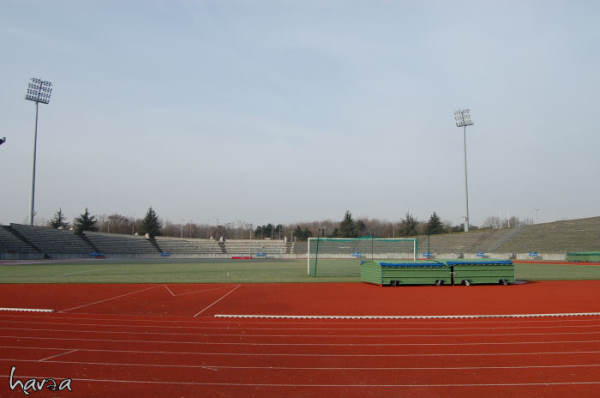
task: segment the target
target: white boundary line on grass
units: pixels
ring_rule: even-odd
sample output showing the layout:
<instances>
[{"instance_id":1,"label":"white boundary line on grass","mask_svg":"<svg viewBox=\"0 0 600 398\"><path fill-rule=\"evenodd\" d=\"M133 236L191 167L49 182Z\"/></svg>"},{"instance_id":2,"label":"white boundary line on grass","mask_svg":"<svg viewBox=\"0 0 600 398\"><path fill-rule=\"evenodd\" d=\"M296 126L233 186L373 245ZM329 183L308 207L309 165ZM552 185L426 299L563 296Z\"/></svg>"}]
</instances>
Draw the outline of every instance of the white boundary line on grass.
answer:
<instances>
[{"instance_id":1,"label":"white boundary line on grass","mask_svg":"<svg viewBox=\"0 0 600 398\"><path fill-rule=\"evenodd\" d=\"M48 309L28 308L20 308L4 307L0 307L0 311L23 312L39 312L50 313L55 311L52 309Z\"/></svg>"},{"instance_id":2,"label":"white boundary line on grass","mask_svg":"<svg viewBox=\"0 0 600 398\"><path fill-rule=\"evenodd\" d=\"M396 319L394 320L403 319L473 319L496 318L537 318L560 317L589 316L600 316L600 312L585 312L581 313L558 313L524 314L486 314L464 315L279 315L257 314L214 314L215 318L276 319Z\"/></svg>"}]
</instances>

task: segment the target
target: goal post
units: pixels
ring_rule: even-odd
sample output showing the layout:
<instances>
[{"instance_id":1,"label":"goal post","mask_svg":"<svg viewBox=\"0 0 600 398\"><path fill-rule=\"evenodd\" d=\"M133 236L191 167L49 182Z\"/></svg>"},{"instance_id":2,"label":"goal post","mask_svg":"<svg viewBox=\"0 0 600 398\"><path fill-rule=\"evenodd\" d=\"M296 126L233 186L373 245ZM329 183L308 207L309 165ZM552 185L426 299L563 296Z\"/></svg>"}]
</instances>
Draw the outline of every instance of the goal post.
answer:
<instances>
[{"instance_id":1,"label":"goal post","mask_svg":"<svg viewBox=\"0 0 600 398\"><path fill-rule=\"evenodd\" d=\"M360 276L360 260L407 260L416 261L418 252L417 239L413 238L375 238L371 237L351 238L329 238L320 237L308 239L307 250L307 275L312 276L343 277Z\"/></svg>"}]
</instances>

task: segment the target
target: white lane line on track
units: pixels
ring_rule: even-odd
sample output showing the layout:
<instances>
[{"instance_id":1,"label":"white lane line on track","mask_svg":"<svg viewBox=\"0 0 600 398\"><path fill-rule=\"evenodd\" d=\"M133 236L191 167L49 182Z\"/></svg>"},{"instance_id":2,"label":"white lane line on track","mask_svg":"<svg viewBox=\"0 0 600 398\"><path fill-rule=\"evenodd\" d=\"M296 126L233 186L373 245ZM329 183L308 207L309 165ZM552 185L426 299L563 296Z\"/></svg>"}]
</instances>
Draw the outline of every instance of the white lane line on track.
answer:
<instances>
[{"instance_id":1,"label":"white lane line on track","mask_svg":"<svg viewBox=\"0 0 600 398\"><path fill-rule=\"evenodd\" d=\"M245 325L282 325L281 321L276 319L271 321L260 319L217 319L212 316L197 320L181 319L177 320L149 319L138 314L109 314L113 317L100 317L94 313L77 312L77 316L68 316L72 314L55 312L52 319L79 321L83 320L106 321L121 321L125 319L132 324L149 327L162 327L158 325L167 325L180 324L193 326L202 325L229 325L234 324L238 325L243 321ZM497 325L516 324L520 325L529 324L537 325L542 324L563 325L567 323L579 325L599 321L595 318L571 319L564 317L554 318L524 318L512 319L508 318L492 319L469 319L455 320L451 319L433 320L416 320L412 319L406 320L384 320L386 326L403 325L459 325L463 327L467 325ZM325 324L323 319L311 320L298 319L300 320L287 320L285 325L292 327L299 325L305 326ZM338 326L350 325L359 327L368 323L363 320L350 320L332 320L331 324ZM0 318L12 317L20 320L29 314L14 315L9 312L0 313ZM186 326L173 326L177 328ZM356 321L361 321L357 326ZM39 319L38 316L32 319Z\"/></svg>"},{"instance_id":2,"label":"white lane line on track","mask_svg":"<svg viewBox=\"0 0 600 398\"><path fill-rule=\"evenodd\" d=\"M200 290L196 290L183 293L176 295L179 296L184 296L188 295L202 293L217 290L223 290L223 287L219 287L217 288L206 289Z\"/></svg>"},{"instance_id":3,"label":"white lane line on track","mask_svg":"<svg viewBox=\"0 0 600 398\"><path fill-rule=\"evenodd\" d=\"M557 336L564 335L568 336L573 335L600 335L600 330L596 331L564 332L543 332L533 333L529 332L513 333L485 333L437 334L309 334L262 334L232 333L212 333L192 332L188 333L168 332L137 331L91 330L69 329L43 328L30 328L8 327L0 326L0 330L27 331L61 332L76 333L122 334L129 335L135 334L140 335L175 336L221 337L266 338L355 338L377 339L378 338L400 338L415 337L419 338L462 337L493 337L516 336Z\"/></svg>"},{"instance_id":4,"label":"white lane line on track","mask_svg":"<svg viewBox=\"0 0 600 398\"><path fill-rule=\"evenodd\" d=\"M165 289L169 292L170 295L174 297L176 296L174 292L166 285L163 285Z\"/></svg>"},{"instance_id":5,"label":"white lane line on track","mask_svg":"<svg viewBox=\"0 0 600 398\"><path fill-rule=\"evenodd\" d=\"M54 359L78 351L78 349L72 349L67 351L50 356L42 358L36 361L31 361L34 362L44 362L48 361L49 362L54 362L49 360Z\"/></svg>"},{"instance_id":6,"label":"white lane line on track","mask_svg":"<svg viewBox=\"0 0 600 398\"><path fill-rule=\"evenodd\" d=\"M273 366L239 366L217 365L192 365L165 363L134 363L90 361L70 361L51 359L33 360L29 359L7 358L0 358L0 361L13 362L37 362L42 361L49 363L79 365L114 366L140 367L177 368L204 369L215 371L221 369L254 370L289 370L293 371L298 370L339 371L379 371L404 370L408 371L447 370L483 370L488 369L492 370L509 369L538 369L561 368L593 368L600 367L600 363L582 364L537 365L494 366L464 366L458 367L454 366L444 367L307 367ZM78 350L73 350L69 352L58 355L64 355Z\"/></svg>"},{"instance_id":7,"label":"white lane line on track","mask_svg":"<svg viewBox=\"0 0 600 398\"><path fill-rule=\"evenodd\" d=\"M303 330L322 331L332 330L337 331L378 331L391 330L398 331L440 330L490 330L490 326L484 327L475 326L455 327L405 327L401 326L391 327L325 327L284 327L279 323L274 323L281 326L277 327L268 327L240 326L230 327L230 330L239 330L250 331L248 330L275 331L294 330L299 331ZM161 329L179 329L206 330L223 329L220 323L213 326L196 326L198 323L207 324L202 322L196 322L188 326L170 325L117 324L97 323L79 323L71 321L78 318L57 318L57 321L13 320L2 319L3 323L31 324L54 325L79 326L104 327L109 328L142 328L146 331L148 328ZM600 324L588 324L584 325L543 325L521 326L494 326L493 330L541 329L582 328L598 328L600 331ZM306 334L310 336L316 336L313 334ZM112 319L109 321L118 321Z\"/></svg>"},{"instance_id":8,"label":"white lane line on track","mask_svg":"<svg viewBox=\"0 0 600 398\"><path fill-rule=\"evenodd\" d=\"M463 342L443 343L334 343L330 344L324 343L263 343L241 342L213 342L191 341L153 340L119 339L75 338L55 337L0 335L0 338L13 338L18 339L41 340L75 341L98 342L131 343L160 344L182 344L189 345L193 344L197 345L244 346L282 346L287 347L291 346L298 347L380 347L431 346L470 346L493 345L516 345L539 344L599 344L600 340L566 340L544 341L521 341L499 342L477 342L467 343Z\"/></svg>"},{"instance_id":9,"label":"white lane line on track","mask_svg":"<svg viewBox=\"0 0 600 398\"><path fill-rule=\"evenodd\" d=\"M507 356L520 356L565 355L579 355L600 354L600 350L574 351L508 352L490 353L415 353L393 354L334 354L312 353L250 353L228 352L168 351L138 350L93 349L80 348L76 349L81 352L98 352L119 353L175 355L228 356L269 357L484 357ZM32 350L67 350L71 348L20 346L0 346L0 348Z\"/></svg>"},{"instance_id":10,"label":"white lane line on track","mask_svg":"<svg viewBox=\"0 0 600 398\"><path fill-rule=\"evenodd\" d=\"M195 318L216 304L224 299L240 287L242 286L238 284L237 286L236 286L228 292L201 310L194 315L193 318Z\"/></svg>"},{"instance_id":11,"label":"white lane line on track","mask_svg":"<svg viewBox=\"0 0 600 398\"><path fill-rule=\"evenodd\" d=\"M277 383L240 383L172 381L144 380L129 380L82 378L75 378L70 379L74 381L85 382L118 383L133 384L172 385L207 386L234 387L273 387L278 388L285 387L328 388L437 388L460 387L501 387L540 386L545 387L549 386L572 385L600 385L600 380L596 381L564 381L560 382L498 383L430 384L305 384ZM62 378L58 376L38 376L28 375L24 376L18 375L23 378L32 379L53 378L59 380ZM11 377L8 375L0 375L0 377L6 378Z\"/></svg>"},{"instance_id":12,"label":"white lane line on track","mask_svg":"<svg viewBox=\"0 0 600 398\"><path fill-rule=\"evenodd\" d=\"M600 312L584 312L580 313L554 313L520 314L484 314L462 315L296 315L276 314L272 315L266 314L214 314L215 318L261 319L339 319L352 320L373 319L377 320L382 319L402 320L415 319L421 320L426 319L477 319L500 318L536 318L559 317L592 316L600 316Z\"/></svg>"},{"instance_id":13,"label":"white lane line on track","mask_svg":"<svg viewBox=\"0 0 600 398\"><path fill-rule=\"evenodd\" d=\"M59 313L65 313L65 312L74 310L94 305L103 303L114 300L131 295L143 292L152 289L153 289L157 286L152 286L147 288L134 291L123 294L108 298L84 304L77 306L64 309L59 311Z\"/></svg>"}]
</instances>

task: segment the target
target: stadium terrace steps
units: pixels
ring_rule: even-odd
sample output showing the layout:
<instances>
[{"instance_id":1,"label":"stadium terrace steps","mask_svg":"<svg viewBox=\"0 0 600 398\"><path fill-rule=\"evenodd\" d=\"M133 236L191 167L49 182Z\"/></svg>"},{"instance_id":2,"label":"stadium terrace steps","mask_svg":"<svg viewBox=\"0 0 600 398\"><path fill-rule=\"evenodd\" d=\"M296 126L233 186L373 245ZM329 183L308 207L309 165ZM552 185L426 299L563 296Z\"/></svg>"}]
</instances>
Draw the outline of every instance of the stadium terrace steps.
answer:
<instances>
[{"instance_id":1,"label":"stadium terrace steps","mask_svg":"<svg viewBox=\"0 0 600 398\"><path fill-rule=\"evenodd\" d=\"M97 248L99 252L105 255L143 256L156 256L160 253L146 237L118 234L113 234L85 231L84 234L92 243Z\"/></svg>"},{"instance_id":2,"label":"stadium terrace steps","mask_svg":"<svg viewBox=\"0 0 600 398\"><path fill-rule=\"evenodd\" d=\"M65 258L89 256L92 251L112 256L137 256L158 257L163 252L169 252L171 256L186 257L207 257L254 256L258 253L264 253L268 256L299 257L307 257L307 241L287 242L283 240L227 240L220 242L210 239L192 239L156 237L157 247L144 237L127 235L87 232L80 236L71 231L54 229L45 227L12 224L8 226L0 226L0 259L33 259L47 257ZM536 251L547 258L564 256L567 252L600 251L600 217L589 218L523 226L515 229L485 230L477 230L466 233L456 233L433 235L429 236L429 248L426 236L418 236L419 254L430 251L439 256L458 257L462 254L474 257L477 252L491 253L498 257L508 257L515 253L521 258L526 257L528 252ZM373 249L377 252L379 247L374 243ZM367 255L371 246L362 253ZM340 253L329 253L332 256Z\"/></svg>"},{"instance_id":3,"label":"stadium terrace steps","mask_svg":"<svg viewBox=\"0 0 600 398\"><path fill-rule=\"evenodd\" d=\"M590 218L561 221L529 225L524 226L518 234L500 246L496 251L500 252L517 253L526 253L534 250L541 253L563 253L569 251L579 251L600 250L600 217L592 217Z\"/></svg>"},{"instance_id":4,"label":"stadium terrace steps","mask_svg":"<svg viewBox=\"0 0 600 398\"><path fill-rule=\"evenodd\" d=\"M253 256L257 253L265 253L267 256L272 255L281 255L286 254L287 248L287 243L283 240L224 240L224 246L228 254L233 255L248 255Z\"/></svg>"},{"instance_id":5,"label":"stadium terrace steps","mask_svg":"<svg viewBox=\"0 0 600 398\"><path fill-rule=\"evenodd\" d=\"M72 231L68 230L61 230L48 227L33 226L16 224L11 224L10 228L23 237L26 241L46 255L53 258L88 257L93 248Z\"/></svg>"},{"instance_id":6,"label":"stadium terrace steps","mask_svg":"<svg viewBox=\"0 0 600 398\"><path fill-rule=\"evenodd\" d=\"M430 251L437 254L446 253L454 253L458 254L465 253L475 253L482 250L483 247L487 246L487 242L497 239L495 236L498 231L484 230L486 231L475 231L464 233L437 234L429 236L429 246L427 240L427 236L418 236L419 249L423 252Z\"/></svg>"},{"instance_id":7,"label":"stadium terrace steps","mask_svg":"<svg viewBox=\"0 0 600 398\"><path fill-rule=\"evenodd\" d=\"M306 241L295 241L293 247L293 253L291 254L295 254L297 256L307 256L308 246Z\"/></svg>"},{"instance_id":8,"label":"stadium terrace steps","mask_svg":"<svg viewBox=\"0 0 600 398\"><path fill-rule=\"evenodd\" d=\"M12 232L8 226L0 226L0 259L34 259L43 258L43 254L39 250L17 236Z\"/></svg>"},{"instance_id":9,"label":"stadium terrace steps","mask_svg":"<svg viewBox=\"0 0 600 398\"><path fill-rule=\"evenodd\" d=\"M525 225L518 225L516 228L510 229L506 232L497 240L484 251L488 252L494 252L503 245L514 237L520 233L524 226Z\"/></svg>"},{"instance_id":10,"label":"stadium terrace steps","mask_svg":"<svg viewBox=\"0 0 600 398\"><path fill-rule=\"evenodd\" d=\"M183 256L181 257L189 256L193 256L191 257L208 255L209 256L222 255L223 253L220 247L216 241L211 239L189 239L162 237L154 237L163 252L168 252L172 255Z\"/></svg>"}]
</instances>

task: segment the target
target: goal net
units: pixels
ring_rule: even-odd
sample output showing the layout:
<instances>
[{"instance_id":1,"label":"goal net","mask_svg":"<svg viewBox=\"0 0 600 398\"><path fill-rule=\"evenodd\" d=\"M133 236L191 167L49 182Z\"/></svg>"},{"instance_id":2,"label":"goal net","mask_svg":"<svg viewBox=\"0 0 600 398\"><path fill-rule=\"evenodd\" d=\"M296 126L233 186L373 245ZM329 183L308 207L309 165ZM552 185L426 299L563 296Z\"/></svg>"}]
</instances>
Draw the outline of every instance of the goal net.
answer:
<instances>
[{"instance_id":1,"label":"goal net","mask_svg":"<svg viewBox=\"0 0 600 398\"><path fill-rule=\"evenodd\" d=\"M416 260L418 251L416 238L381 238L363 237L361 238L309 238L307 253L307 271L309 276L330 277L343 277L360 276L360 260Z\"/></svg>"}]
</instances>

